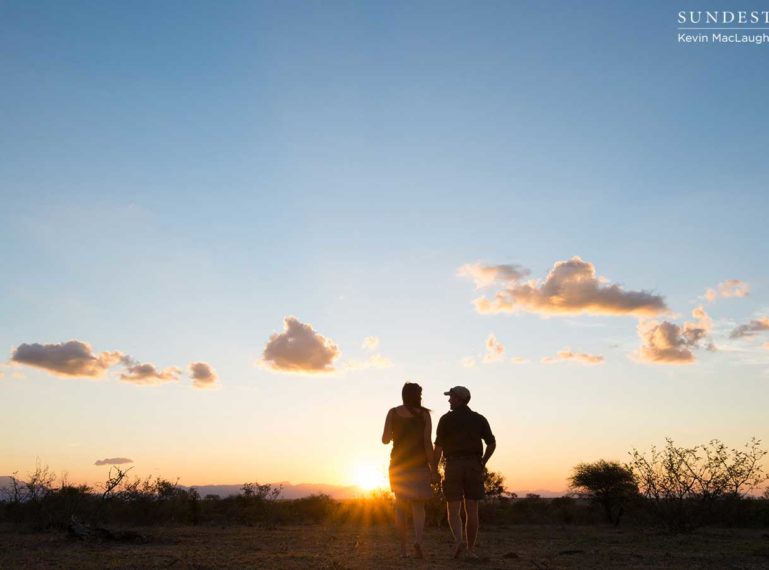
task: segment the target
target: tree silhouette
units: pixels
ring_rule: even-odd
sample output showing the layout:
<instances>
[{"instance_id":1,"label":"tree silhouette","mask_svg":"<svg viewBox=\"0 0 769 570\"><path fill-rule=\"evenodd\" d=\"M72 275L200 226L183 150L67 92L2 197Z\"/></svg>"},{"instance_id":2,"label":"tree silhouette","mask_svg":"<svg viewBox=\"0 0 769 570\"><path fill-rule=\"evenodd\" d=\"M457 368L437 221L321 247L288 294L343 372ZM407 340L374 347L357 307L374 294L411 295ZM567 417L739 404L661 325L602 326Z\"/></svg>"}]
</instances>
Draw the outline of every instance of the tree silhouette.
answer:
<instances>
[{"instance_id":1,"label":"tree silhouette","mask_svg":"<svg viewBox=\"0 0 769 570\"><path fill-rule=\"evenodd\" d=\"M483 473L484 492L487 499L497 499L506 498L509 494L506 489L504 476L499 473L490 471L484 466Z\"/></svg>"},{"instance_id":2,"label":"tree silhouette","mask_svg":"<svg viewBox=\"0 0 769 570\"><path fill-rule=\"evenodd\" d=\"M729 449L716 438L708 443L688 448L676 446L671 438L666 438L666 446L660 451L653 445L648 455L634 449L631 453L631 467L639 484L641 493L649 500L659 518L671 532L683 532L692 530L703 524L716 506L727 501L738 501L766 480L761 463L767 452L762 449L760 440L753 438L740 449Z\"/></svg>"},{"instance_id":3,"label":"tree silhouette","mask_svg":"<svg viewBox=\"0 0 769 570\"><path fill-rule=\"evenodd\" d=\"M638 495L638 486L633 472L627 467L615 461L600 460L593 463L581 463L574 467L574 473L569 479L571 487L575 492L587 495L595 502L603 507L606 516L609 523L618 526L624 511L624 507L628 500Z\"/></svg>"}]
</instances>

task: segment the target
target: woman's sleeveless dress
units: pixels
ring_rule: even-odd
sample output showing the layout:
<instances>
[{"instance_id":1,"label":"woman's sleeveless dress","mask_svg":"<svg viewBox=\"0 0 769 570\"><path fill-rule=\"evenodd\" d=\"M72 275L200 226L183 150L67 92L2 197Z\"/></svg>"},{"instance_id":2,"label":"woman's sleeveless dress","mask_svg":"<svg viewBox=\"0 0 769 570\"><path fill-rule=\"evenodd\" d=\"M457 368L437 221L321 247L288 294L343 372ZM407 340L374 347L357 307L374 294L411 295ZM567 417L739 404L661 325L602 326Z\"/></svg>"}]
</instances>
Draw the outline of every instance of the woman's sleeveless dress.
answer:
<instances>
[{"instance_id":1,"label":"woman's sleeveless dress","mask_svg":"<svg viewBox=\"0 0 769 570\"><path fill-rule=\"evenodd\" d=\"M432 496L432 490L430 484L430 473L428 465L428 459L424 445L424 435L425 421L422 413L413 417L402 417L393 411L393 447L391 453L389 473L391 489L398 499L411 500L429 500Z\"/></svg>"}]
</instances>

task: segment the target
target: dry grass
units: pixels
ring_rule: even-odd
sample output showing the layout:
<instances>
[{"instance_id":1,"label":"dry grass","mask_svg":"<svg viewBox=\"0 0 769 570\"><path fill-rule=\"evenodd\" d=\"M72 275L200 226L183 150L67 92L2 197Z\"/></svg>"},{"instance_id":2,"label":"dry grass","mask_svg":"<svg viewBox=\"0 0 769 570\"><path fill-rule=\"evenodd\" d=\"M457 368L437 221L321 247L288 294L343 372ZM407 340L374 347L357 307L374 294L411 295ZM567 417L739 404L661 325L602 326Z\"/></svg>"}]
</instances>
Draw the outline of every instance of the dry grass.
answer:
<instances>
[{"instance_id":1,"label":"dry grass","mask_svg":"<svg viewBox=\"0 0 769 570\"><path fill-rule=\"evenodd\" d=\"M640 530L618 530L596 527L519 526L481 529L480 561L454 561L450 556L448 530L428 529L425 540L426 561L400 559L393 531L385 526L357 527L351 525L281 526L275 529L240 527L215 528L175 527L140 529L154 538L150 544L88 544L69 541L63 533L21 533L12 529L0 529L0 569L31 568L171 568L175 569L246 568L350 569L355 568L451 568L602 569L660 568L681 569L750 569L769 568L769 533L758 530L709 530L690 535L673 537Z\"/></svg>"}]
</instances>

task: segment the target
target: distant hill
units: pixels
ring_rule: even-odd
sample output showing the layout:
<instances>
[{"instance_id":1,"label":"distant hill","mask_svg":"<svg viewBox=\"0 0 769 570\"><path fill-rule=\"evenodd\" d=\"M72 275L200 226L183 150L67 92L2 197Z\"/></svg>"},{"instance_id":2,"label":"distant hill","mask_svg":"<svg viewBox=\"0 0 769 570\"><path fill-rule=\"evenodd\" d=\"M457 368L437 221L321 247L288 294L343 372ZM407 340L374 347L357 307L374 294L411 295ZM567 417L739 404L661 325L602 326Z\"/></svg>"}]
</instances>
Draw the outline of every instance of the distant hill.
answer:
<instances>
[{"instance_id":1,"label":"distant hill","mask_svg":"<svg viewBox=\"0 0 769 570\"><path fill-rule=\"evenodd\" d=\"M11 486L11 480L12 480L11 476L0 476L0 500L4 500L10 497L6 494L6 490L10 490Z\"/></svg>"},{"instance_id":2,"label":"distant hill","mask_svg":"<svg viewBox=\"0 0 769 570\"><path fill-rule=\"evenodd\" d=\"M293 485L287 482L270 484L274 487L282 485L280 499L293 499L320 494L325 494L335 499L346 499L360 497L363 493L357 486L339 486L327 484L299 484ZM194 486L198 491L201 497L208 495L217 495L222 498L240 493L242 488L242 483L233 485L208 485ZM11 482L11 476L0 476L0 491L5 488L10 488ZM181 486L187 489L191 486ZM0 492L0 499L3 493Z\"/></svg>"},{"instance_id":3,"label":"distant hill","mask_svg":"<svg viewBox=\"0 0 769 570\"><path fill-rule=\"evenodd\" d=\"M347 499L359 497L366 494L356 486L338 486L327 484L312 484L308 483L293 485L287 482L270 484L274 487L282 485L280 499L296 499L312 495L325 494L335 499ZM243 485L208 485L194 486L202 498L208 495L217 495L222 498L239 494ZM514 491L519 498L524 498L528 493L536 494L544 498L552 498L564 496L565 491L558 492L554 491L537 489L531 490Z\"/></svg>"},{"instance_id":4,"label":"distant hill","mask_svg":"<svg viewBox=\"0 0 769 570\"><path fill-rule=\"evenodd\" d=\"M543 498L554 498L561 497L567 494L569 491L557 491L543 490L537 489L539 490L510 490L513 492L520 498L524 498L528 494L534 494L538 495Z\"/></svg>"}]
</instances>

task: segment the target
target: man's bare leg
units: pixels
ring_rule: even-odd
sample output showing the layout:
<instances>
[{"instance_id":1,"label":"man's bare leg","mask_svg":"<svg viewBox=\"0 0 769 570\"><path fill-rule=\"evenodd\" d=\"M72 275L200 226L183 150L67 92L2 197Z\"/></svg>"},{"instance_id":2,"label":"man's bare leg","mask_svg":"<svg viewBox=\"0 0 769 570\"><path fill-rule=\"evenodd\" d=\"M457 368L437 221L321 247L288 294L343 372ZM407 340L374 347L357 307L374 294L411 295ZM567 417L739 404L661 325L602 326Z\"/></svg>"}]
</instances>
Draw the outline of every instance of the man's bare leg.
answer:
<instances>
[{"instance_id":1,"label":"man's bare leg","mask_svg":"<svg viewBox=\"0 0 769 570\"><path fill-rule=\"evenodd\" d=\"M468 554L474 556L474 549L479 527L478 501L465 499L466 529L467 542L468 550Z\"/></svg>"},{"instance_id":2,"label":"man's bare leg","mask_svg":"<svg viewBox=\"0 0 769 570\"><path fill-rule=\"evenodd\" d=\"M398 532L400 543L400 554L405 557L407 554L407 515L409 507L408 501L396 498L396 527Z\"/></svg>"},{"instance_id":3,"label":"man's bare leg","mask_svg":"<svg viewBox=\"0 0 769 570\"><path fill-rule=\"evenodd\" d=\"M411 508L414 526L414 533L415 541L414 545L415 555L418 558L423 558L423 554L421 546L422 545L423 533L425 521L425 505L423 501L411 501Z\"/></svg>"},{"instance_id":4,"label":"man's bare leg","mask_svg":"<svg viewBox=\"0 0 769 570\"><path fill-rule=\"evenodd\" d=\"M460 510L462 503L461 499L457 501L447 501L447 512L449 525L454 539L454 557L457 558L461 556L464 546L462 532L462 524Z\"/></svg>"}]
</instances>

